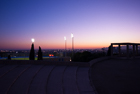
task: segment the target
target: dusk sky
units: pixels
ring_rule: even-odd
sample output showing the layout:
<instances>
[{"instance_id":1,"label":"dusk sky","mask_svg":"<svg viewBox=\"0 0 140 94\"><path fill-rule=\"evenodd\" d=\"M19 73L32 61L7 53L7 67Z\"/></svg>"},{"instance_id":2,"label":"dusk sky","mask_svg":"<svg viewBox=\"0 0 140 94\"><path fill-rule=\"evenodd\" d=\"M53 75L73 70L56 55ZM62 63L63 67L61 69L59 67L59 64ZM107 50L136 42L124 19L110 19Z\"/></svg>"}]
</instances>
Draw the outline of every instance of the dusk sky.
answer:
<instances>
[{"instance_id":1,"label":"dusk sky","mask_svg":"<svg viewBox=\"0 0 140 94\"><path fill-rule=\"evenodd\" d=\"M37 0L0 0L0 49L30 49L32 43L30 38L35 38L35 49L38 49L39 45L43 49L64 49L65 45L64 36L66 36L67 40L67 49L71 49L72 40L71 37L72 32L74 36L74 49L91 49L107 47L112 43L119 42L129 42L140 43L140 0L76 0Z\"/></svg>"}]
</instances>

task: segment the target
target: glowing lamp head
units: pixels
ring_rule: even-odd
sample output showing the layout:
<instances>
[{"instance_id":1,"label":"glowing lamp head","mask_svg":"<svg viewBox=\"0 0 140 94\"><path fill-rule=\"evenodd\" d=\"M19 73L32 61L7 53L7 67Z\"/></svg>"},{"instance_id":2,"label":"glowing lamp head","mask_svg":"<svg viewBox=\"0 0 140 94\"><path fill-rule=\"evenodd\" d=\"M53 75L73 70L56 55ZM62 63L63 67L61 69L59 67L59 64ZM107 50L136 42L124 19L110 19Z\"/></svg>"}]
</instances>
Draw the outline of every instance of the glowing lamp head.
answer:
<instances>
[{"instance_id":1,"label":"glowing lamp head","mask_svg":"<svg viewBox=\"0 0 140 94\"><path fill-rule=\"evenodd\" d=\"M33 37L31 40L33 44L35 40L35 39Z\"/></svg>"},{"instance_id":2,"label":"glowing lamp head","mask_svg":"<svg viewBox=\"0 0 140 94\"><path fill-rule=\"evenodd\" d=\"M66 37L64 37L64 40L66 40Z\"/></svg>"},{"instance_id":3,"label":"glowing lamp head","mask_svg":"<svg viewBox=\"0 0 140 94\"><path fill-rule=\"evenodd\" d=\"M74 37L72 33L71 34L71 38L73 38Z\"/></svg>"}]
</instances>

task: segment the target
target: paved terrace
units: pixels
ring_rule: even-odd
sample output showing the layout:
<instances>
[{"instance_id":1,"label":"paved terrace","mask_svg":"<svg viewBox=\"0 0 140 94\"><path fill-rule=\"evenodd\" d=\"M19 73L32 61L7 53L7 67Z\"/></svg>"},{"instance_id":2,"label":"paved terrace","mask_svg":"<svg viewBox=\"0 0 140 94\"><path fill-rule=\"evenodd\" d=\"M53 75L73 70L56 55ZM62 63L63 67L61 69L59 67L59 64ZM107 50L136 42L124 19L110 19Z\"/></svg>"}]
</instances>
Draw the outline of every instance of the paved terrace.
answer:
<instances>
[{"instance_id":1,"label":"paved terrace","mask_svg":"<svg viewBox=\"0 0 140 94\"><path fill-rule=\"evenodd\" d=\"M92 67L90 69L91 74L90 74L92 81L91 81L94 85L98 94L140 94L140 58L133 58L129 59L119 58L102 58L102 60L101 62L101 58L99 59L97 59L90 62L92 65Z\"/></svg>"},{"instance_id":2,"label":"paved terrace","mask_svg":"<svg viewBox=\"0 0 140 94\"><path fill-rule=\"evenodd\" d=\"M55 62L37 61L13 61L1 60L0 63L0 94L140 94L140 80L139 82L140 76L140 58L127 59L123 58L116 58L105 57L101 58L95 59L87 63L75 62Z\"/></svg>"},{"instance_id":3,"label":"paved terrace","mask_svg":"<svg viewBox=\"0 0 140 94\"><path fill-rule=\"evenodd\" d=\"M13 61L1 60L0 63L0 94L95 94L95 92L90 82L88 73L89 69L89 64L87 63L83 63L63 62L53 62L47 63L44 61Z\"/></svg>"}]
</instances>

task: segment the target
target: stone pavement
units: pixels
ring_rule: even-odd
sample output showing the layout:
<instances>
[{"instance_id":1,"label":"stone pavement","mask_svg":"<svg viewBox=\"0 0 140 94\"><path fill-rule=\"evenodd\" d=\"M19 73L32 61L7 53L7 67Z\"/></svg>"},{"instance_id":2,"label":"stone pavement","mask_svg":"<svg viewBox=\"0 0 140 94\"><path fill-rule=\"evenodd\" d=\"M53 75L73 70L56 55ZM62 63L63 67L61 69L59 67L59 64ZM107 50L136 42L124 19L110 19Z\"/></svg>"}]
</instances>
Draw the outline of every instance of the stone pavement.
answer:
<instances>
[{"instance_id":1,"label":"stone pavement","mask_svg":"<svg viewBox=\"0 0 140 94\"><path fill-rule=\"evenodd\" d=\"M93 89L90 83L89 77L88 73L89 67L78 66L54 65L47 65L39 64L41 65L31 64L19 64L7 65L1 64L0 67L0 94L95 94Z\"/></svg>"},{"instance_id":2,"label":"stone pavement","mask_svg":"<svg viewBox=\"0 0 140 94\"><path fill-rule=\"evenodd\" d=\"M114 59L103 60L97 63L93 63L93 65L94 66L90 67L91 74L90 78L92 79L91 81L94 85L98 94L140 94L140 59L138 58L132 59L116 58L112 58Z\"/></svg>"}]
</instances>

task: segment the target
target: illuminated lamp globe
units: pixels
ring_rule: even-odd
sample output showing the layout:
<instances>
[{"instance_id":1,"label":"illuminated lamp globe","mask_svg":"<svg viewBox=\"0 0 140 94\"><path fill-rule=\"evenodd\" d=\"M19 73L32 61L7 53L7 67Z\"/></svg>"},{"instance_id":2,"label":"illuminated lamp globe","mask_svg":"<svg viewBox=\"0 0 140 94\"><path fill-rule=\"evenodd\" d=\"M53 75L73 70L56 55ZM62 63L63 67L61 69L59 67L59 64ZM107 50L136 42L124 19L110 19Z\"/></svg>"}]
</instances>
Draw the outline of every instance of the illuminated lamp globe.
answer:
<instances>
[{"instance_id":1,"label":"illuminated lamp globe","mask_svg":"<svg viewBox=\"0 0 140 94\"><path fill-rule=\"evenodd\" d=\"M73 38L74 37L72 33L71 34L71 38Z\"/></svg>"},{"instance_id":2,"label":"illuminated lamp globe","mask_svg":"<svg viewBox=\"0 0 140 94\"><path fill-rule=\"evenodd\" d=\"M35 39L33 37L31 40L33 44L35 40Z\"/></svg>"},{"instance_id":3,"label":"illuminated lamp globe","mask_svg":"<svg viewBox=\"0 0 140 94\"><path fill-rule=\"evenodd\" d=\"M66 40L66 37L64 37L64 40Z\"/></svg>"}]
</instances>

